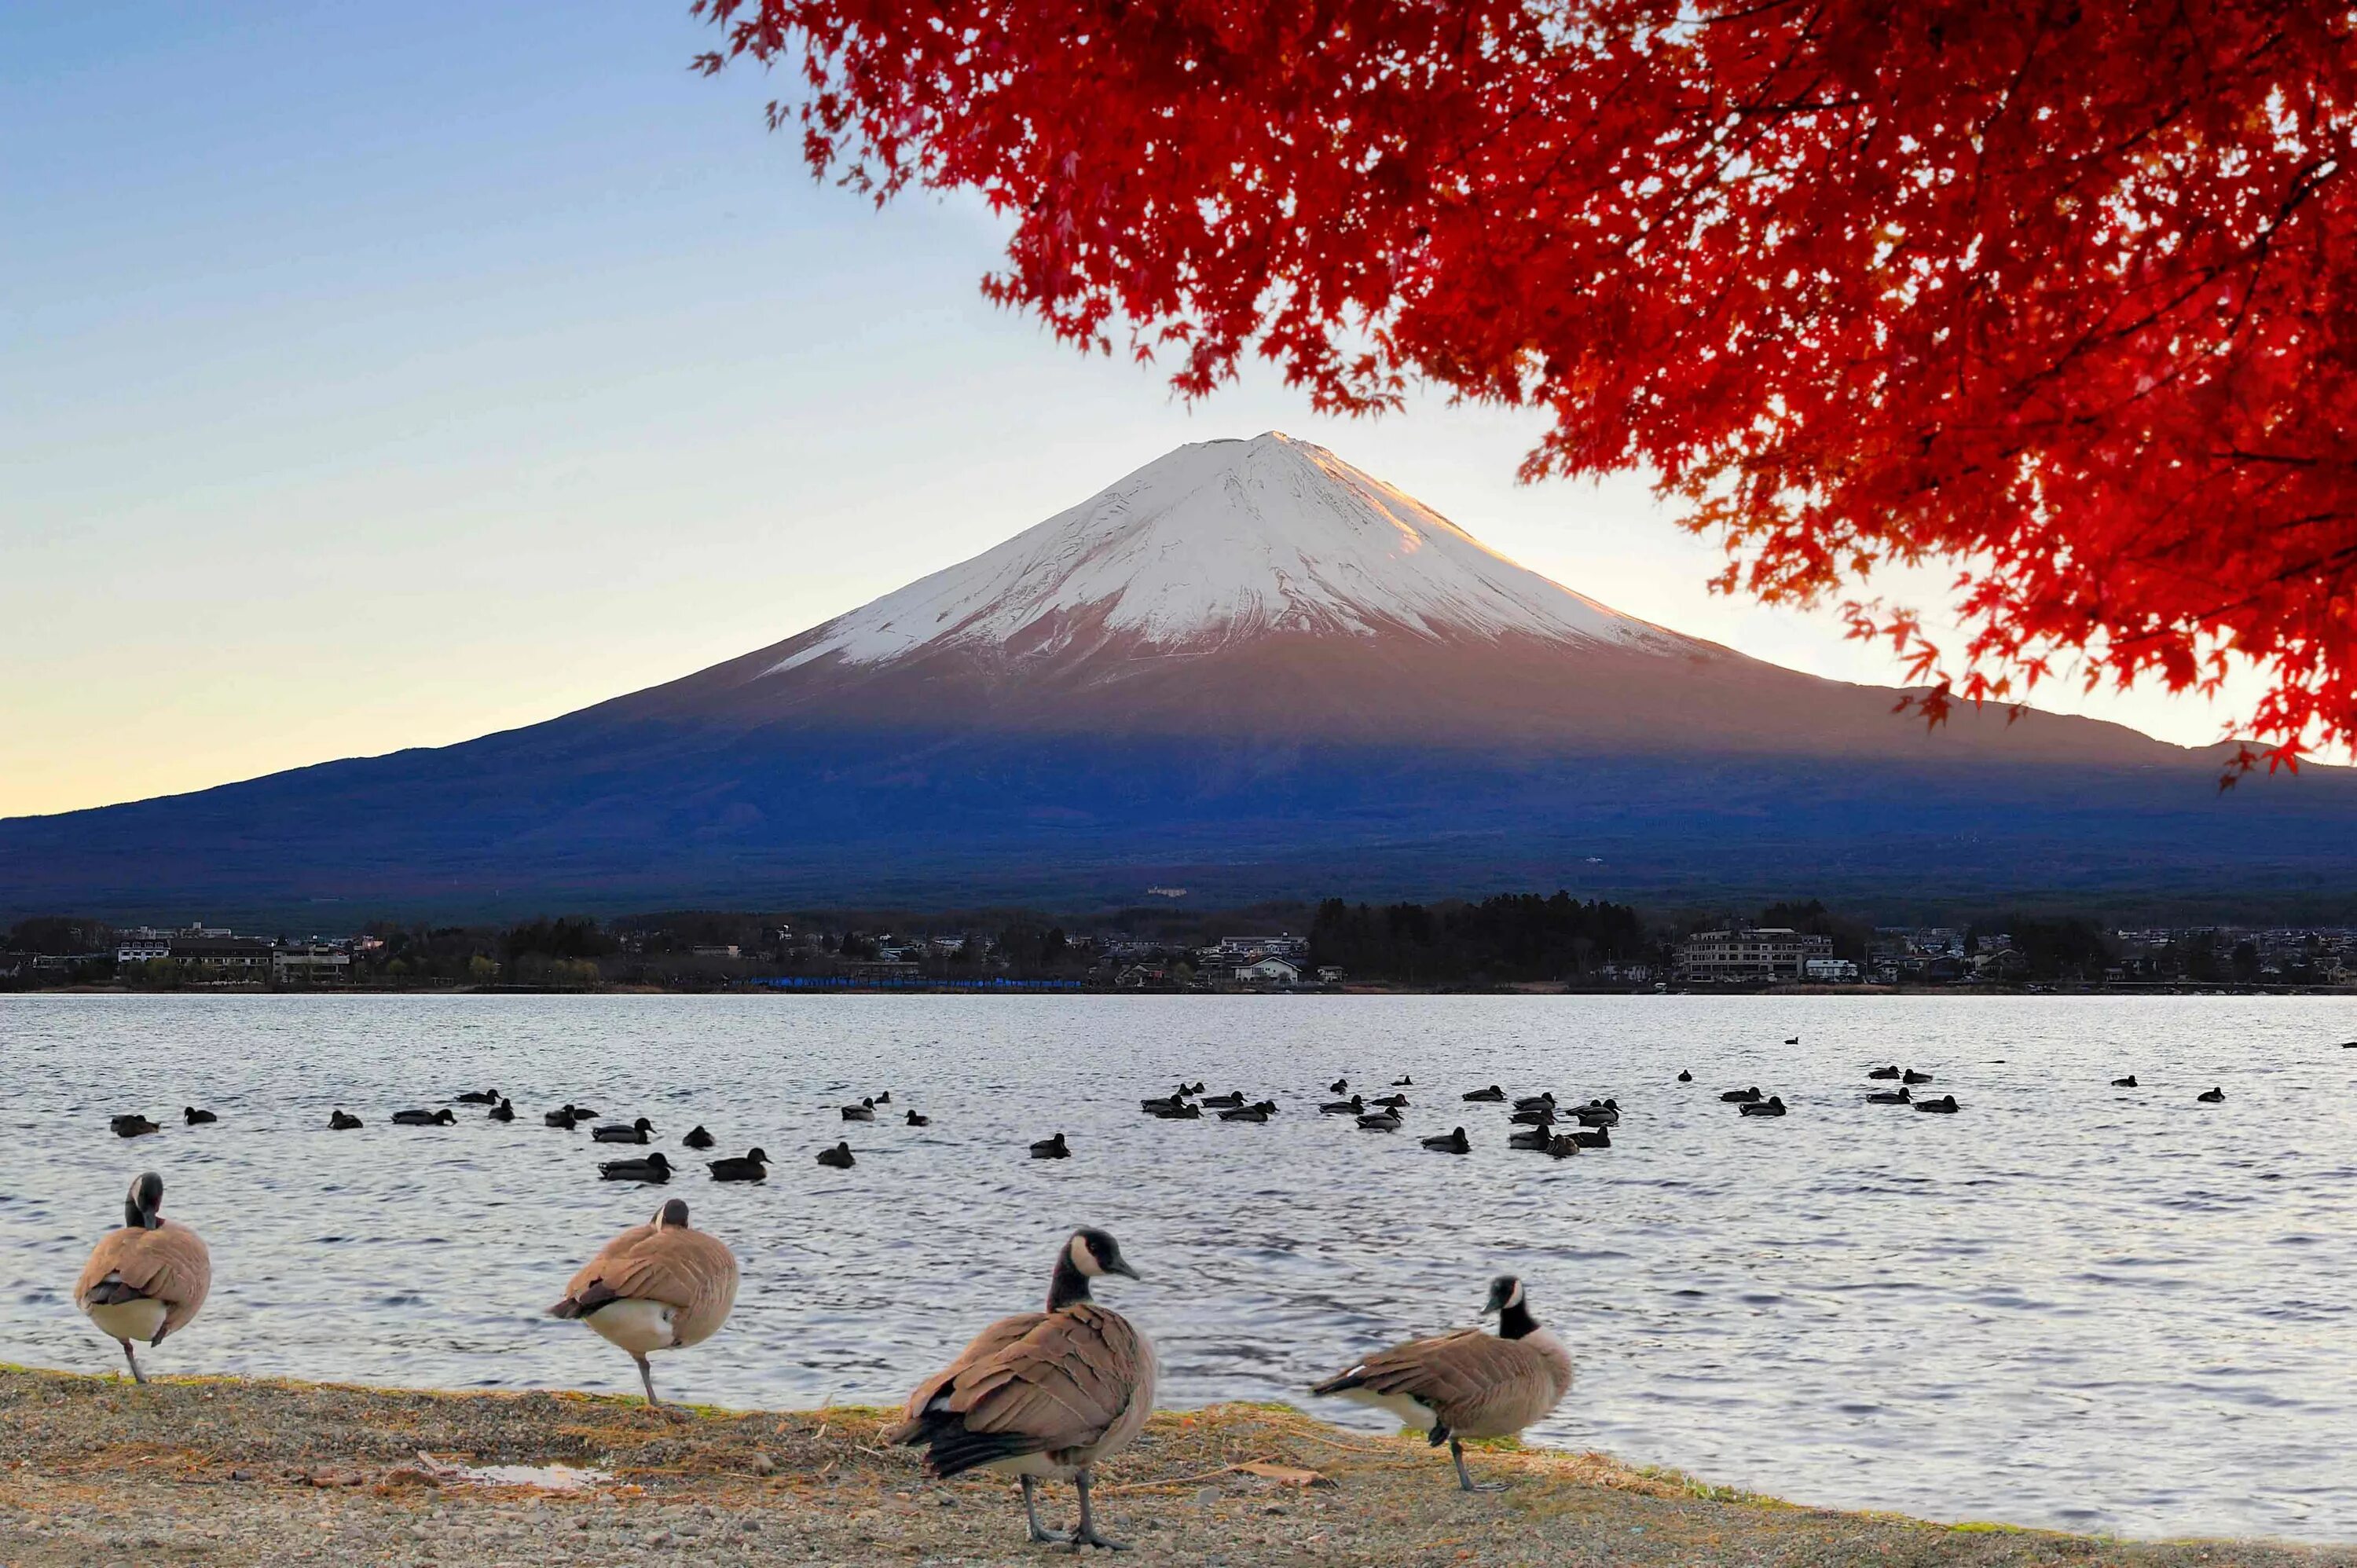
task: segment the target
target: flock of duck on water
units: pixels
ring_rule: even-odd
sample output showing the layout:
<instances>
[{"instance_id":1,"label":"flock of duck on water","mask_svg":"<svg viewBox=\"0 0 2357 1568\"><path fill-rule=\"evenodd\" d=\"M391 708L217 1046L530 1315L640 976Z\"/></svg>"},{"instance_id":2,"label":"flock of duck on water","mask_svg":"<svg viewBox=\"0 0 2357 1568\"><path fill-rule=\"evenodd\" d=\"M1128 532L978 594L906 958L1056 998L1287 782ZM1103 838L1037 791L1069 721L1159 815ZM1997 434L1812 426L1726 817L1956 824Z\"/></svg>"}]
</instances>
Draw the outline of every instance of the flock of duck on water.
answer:
<instances>
[{"instance_id":1,"label":"flock of duck on water","mask_svg":"<svg viewBox=\"0 0 2357 1568\"><path fill-rule=\"evenodd\" d=\"M1092 1496L1095 1466L1136 1437L1152 1411L1157 1367L1146 1336L1093 1298L1092 1284L1109 1275L1140 1278L1109 1232L1087 1226L1073 1232L1055 1255L1044 1309L1005 1317L983 1329L948 1367L917 1385L888 1440L924 1449L927 1472L942 1478L981 1468L1017 1479L1032 1541L1119 1548L1097 1530ZM1498 1490L1469 1477L1461 1440L1513 1436L1551 1412L1570 1391L1574 1369L1563 1344L1534 1318L1523 1283L1504 1274L1492 1281L1482 1315L1499 1317L1495 1335L1471 1328L1403 1343L1357 1361L1308 1391L1374 1405L1426 1429L1431 1445L1447 1445L1463 1490ZM726 1243L691 1226L688 1204L672 1197L648 1221L618 1234L573 1276L549 1315L583 1323L633 1359L650 1407L676 1414L657 1400L649 1357L711 1338L732 1312L740 1269ZM157 1346L197 1316L211 1285L210 1255L196 1233L162 1217L163 1178L148 1171L132 1182L122 1226L97 1243L75 1283L74 1304L122 1348L134 1380L145 1383L134 1342ZM1509 1104L1509 1147L1563 1156L1611 1146L1610 1130L1621 1121L1617 1100L1560 1102L1551 1091L1514 1098L1495 1084L1459 1094L1461 1104ZM1157 1119L1267 1122L1278 1106L1194 1082L1140 1102ZM1372 1100L1338 1078L1318 1110L1380 1134L1401 1130L1413 1079L1403 1075ZM1954 1097L1914 1098L1933 1075L1890 1064L1865 1075L1899 1087L1867 1093L1866 1101L1953 1114ZM1040 1525L1036 1487L1040 1479L1071 1480L1078 1492L1078 1523L1060 1532ZM667 1182L673 1169L661 1153L602 1165L605 1178ZM707 1163L716 1181L761 1181L769 1157L759 1150ZM1784 1116L1784 1102L1752 1087L1720 1093L1745 1116ZM592 1127L597 1143L646 1144L654 1129L645 1117ZM516 1120L511 1103L494 1090L457 1095L500 1122ZM845 1122L873 1122L892 1101L888 1090L839 1108ZM596 1121L597 1112L570 1103L544 1116L545 1125L569 1130ZM449 1107L394 1112L397 1125L448 1126L457 1119ZM1420 1140L1434 1152L1469 1154L1472 1145L1463 1126ZM1071 1157L1062 1132L1028 1144L1032 1158ZM116 1115L112 1129L126 1138L159 1130L144 1115ZM820 1164L848 1169L856 1161L846 1141L817 1154ZM214 1112L188 1106L182 1119L190 1127L219 1122ZM682 1142L704 1151L716 1142L699 1124ZM329 1126L355 1130L362 1122L338 1108ZM924 1128L931 1119L905 1109L902 1124ZM2216 1086L2195 1098L2209 1104L2224 1101ZM2130 1074L2112 1086L2140 1087Z\"/></svg>"}]
</instances>

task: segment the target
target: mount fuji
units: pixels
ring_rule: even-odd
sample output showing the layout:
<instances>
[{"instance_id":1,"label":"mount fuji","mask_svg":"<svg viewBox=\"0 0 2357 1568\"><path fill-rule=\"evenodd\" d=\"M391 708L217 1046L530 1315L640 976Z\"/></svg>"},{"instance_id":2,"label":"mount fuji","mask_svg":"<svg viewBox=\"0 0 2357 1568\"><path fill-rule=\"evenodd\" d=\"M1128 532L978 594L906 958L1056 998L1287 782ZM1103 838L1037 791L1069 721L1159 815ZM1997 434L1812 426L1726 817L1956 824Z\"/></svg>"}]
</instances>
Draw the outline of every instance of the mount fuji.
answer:
<instances>
[{"instance_id":1,"label":"mount fuji","mask_svg":"<svg viewBox=\"0 0 2357 1568\"><path fill-rule=\"evenodd\" d=\"M1004 543L765 650L544 724L447 747L331 763L181 796L0 824L0 910L149 915L188 909L317 924L323 901L367 913L468 916L701 905L1117 903L1178 882L1200 903L1320 895L1402 896L1540 886L1669 902L1814 895L1897 911L2001 898L2096 900L2150 908L2333 905L2357 862L2357 787L2336 768L2217 792L2219 757L2080 717L1963 712L1936 731L1893 713L1900 693L1809 677L1619 613L1506 559L1426 505L1316 446L1277 435L1184 446Z\"/></svg>"}]
</instances>

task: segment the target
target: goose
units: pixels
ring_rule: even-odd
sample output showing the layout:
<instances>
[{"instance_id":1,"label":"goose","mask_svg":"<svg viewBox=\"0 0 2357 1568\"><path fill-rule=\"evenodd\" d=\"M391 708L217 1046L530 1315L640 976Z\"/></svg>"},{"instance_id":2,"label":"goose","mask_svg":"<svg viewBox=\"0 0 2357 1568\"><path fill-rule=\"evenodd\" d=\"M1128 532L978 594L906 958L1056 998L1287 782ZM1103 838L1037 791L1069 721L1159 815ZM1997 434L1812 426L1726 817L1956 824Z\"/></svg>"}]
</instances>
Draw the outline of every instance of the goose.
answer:
<instances>
[{"instance_id":1,"label":"goose","mask_svg":"<svg viewBox=\"0 0 2357 1568\"><path fill-rule=\"evenodd\" d=\"M872 1122L875 1119L873 1100L864 1099L857 1105L845 1105L840 1108L841 1120L847 1122Z\"/></svg>"},{"instance_id":2,"label":"goose","mask_svg":"<svg viewBox=\"0 0 2357 1568\"><path fill-rule=\"evenodd\" d=\"M1870 1069L1866 1076L1869 1080L1899 1079L1902 1074L1900 1069L1895 1064Z\"/></svg>"},{"instance_id":3,"label":"goose","mask_svg":"<svg viewBox=\"0 0 2357 1568\"><path fill-rule=\"evenodd\" d=\"M1029 1155L1035 1159L1062 1159L1070 1157L1070 1151L1063 1133L1060 1131L1048 1139L1035 1141L1029 1144Z\"/></svg>"},{"instance_id":4,"label":"goose","mask_svg":"<svg viewBox=\"0 0 2357 1568\"><path fill-rule=\"evenodd\" d=\"M563 1298L547 1310L552 1317L582 1322L631 1356L640 1371L649 1408L661 1408L652 1385L649 1355L658 1350L692 1346L710 1337L729 1316L737 1287L738 1267L733 1253L721 1240L690 1227L688 1204L675 1198L665 1201L649 1222L628 1229L611 1240L569 1281Z\"/></svg>"},{"instance_id":5,"label":"goose","mask_svg":"<svg viewBox=\"0 0 2357 1568\"><path fill-rule=\"evenodd\" d=\"M601 1179L612 1181L634 1181L651 1184L667 1184L674 1168L660 1150L643 1157L601 1162L599 1167Z\"/></svg>"},{"instance_id":6,"label":"goose","mask_svg":"<svg viewBox=\"0 0 2357 1568\"><path fill-rule=\"evenodd\" d=\"M1911 1092L1908 1088L1902 1086L1895 1090L1870 1092L1866 1098L1867 1103L1878 1104L1906 1104L1911 1102Z\"/></svg>"},{"instance_id":7,"label":"goose","mask_svg":"<svg viewBox=\"0 0 2357 1568\"><path fill-rule=\"evenodd\" d=\"M1449 1134L1426 1137L1421 1140L1421 1145L1426 1149L1459 1155L1470 1154L1471 1145L1464 1128L1458 1125Z\"/></svg>"},{"instance_id":8,"label":"goose","mask_svg":"<svg viewBox=\"0 0 2357 1568\"><path fill-rule=\"evenodd\" d=\"M1320 1107L1321 1114L1335 1115L1347 1114L1356 1116L1364 1113L1365 1108L1361 1095L1354 1094L1348 1100L1323 1103Z\"/></svg>"},{"instance_id":9,"label":"goose","mask_svg":"<svg viewBox=\"0 0 2357 1568\"><path fill-rule=\"evenodd\" d=\"M1770 1096L1767 1101L1744 1102L1739 1107L1739 1114L1748 1117L1781 1117L1786 1114L1786 1108L1780 1097Z\"/></svg>"},{"instance_id":10,"label":"goose","mask_svg":"<svg viewBox=\"0 0 2357 1568\"><path fill-rule=\"evenodd\" d=\"M1695 1080L1690 1070L1682 1069L1678 1075L1676 1081L1683 1083L1690 1083Z\"/></svg>"},{"instance_id":11,"label":"goose","mask_svg":"<svg viewBox=\"0 0 2357 1568\"><path fill-rule=\"evenodd\" d=\"M1544 1151L1550 1146L1554 1135L1546 1127L1531 1127L1511 1133L1508 1142L1509 1149Z\"/></svg>"},{"instance_id":12,"label":"goose","mask_svg":"<svg viewBox=\"0 0 2357 1568\"><path fill-rule=\"evenodd\" d=\"M1464 1093L1459 1098L1466 1102L1503 1102L1507 1098L1501 1087L1494 1084L1486 1088Z\"/></svg>"},{"instance_id":13,"label":"goose","mask_svg":"<svg viewBox=\"0 0 2357 1568\"><path fill-rule=\"evenodd\" d=\"M455 1103L472 1105L492 1105L498 1103L501 1097L497 1090L463 1091L455 1097Z\"/></svg>"},{"instance_id":14,"label":"goose","mask_svg":"<svg viewBox=\"0 0 2357 1568\"><path fill-rule=\"evenodd\" d=\"M213 1123L218 1122L218 1116L210 1111L186 1105L183 1114L185 1125L195 1125Z\"/></svg>"},{"instance_id":15,"label":"goose","mask_svg":"<svg viewBox=\"0 0 2357 1568\"><path fill-rule=\"evenodd\" d=\"M1544 1151L1557 1159L1577 1155L1583 1148L1575 1136L1568 1134L1557 1134L1550 1137Z\"/></svg>"},{"instance_id":16,"label":"goose","mask_svg":"<svg viewBox=\"0 0 2357 1568\"><path fill-rule=\"evenodd\" d=\"M574 1108L569 1104L560 1109L545 1113L544 1117L544 1125L563 1130L574 1130L579 1119Z\"/></svg>"},{"instance_id":17,"label":"goose","mask_svg":"<svg viewBox=\"0 0 2357 1568\"><path fill-rule=\"evenodd\" d=\"M1377 1097L1370 1103L1387 1109L1404 1109L1409 1106L1409 1098L1402 1094Z\"/></svg>"},{"instance_id":18,"label":"goose","mask_svg":"<svg viewBox=\"0 0 2357 1568\"><path fill-rule=\"evenodd\" d=\"M1514 1436L1550 1412L1570 1391L1574 1371L1567 1353L1555 1337L1534 1321L1520 1280L1501 1274L1492 1283L1482 1315L1499 1314L1499 1328L1494 1337L1474 1328L1408 1342L1377 1353L1311 1388L1312 1394L1342 1397L1386 1410L1415 1424L1429 1423L1426 1440L1434 1447L1448 1443L1462 1491L1502 1490L1501 1483L1474 1484L1465 1467L1460 1439Z\"/></svg>"},{"instance_id":19,"label":"goose","mask_svg":"<svg viewBox=\"0 0 2357 1568\"><path fill-rule=\"evenodd\" d=\"M716 1140L700 1122L683 1137L682 1142L684 1147L700 1151L709 1149L716 1145Z\"/></svg>"},{"instance_id":20,"label":"goose","mask_svg":"<svg viewBox=\"0 0 2357 1568\"><path fill-rule=\"evenodd\" d=\"M856 1163L847 1142L840 1142L831 1148L821 1150L816 1157L817 1164L836 1169L852 1169Z\"/></svg>"},{"instance_id":21,"label":"goose","mask_svg":"<svg viewBox=\"0 0 2357 1568\"><path fill-rule=\"evenodd\" d=\"M2208 1103L2222 1103L2225 1098L2222 1088L2214 1086L2212 1088L2195 1096L2198 1102Z\"/></svg>"},{"instance_id":22,"label":"goose","mask_svg":"<svg viewBox=\"0 0 2357 1568\"><path fill-rule=\"evenodd\" d=\"M363 1126L362 1120L348 1113L339 1108L332 1112L328 1125L330 1130L339 1131L358 1129Z\"/></svg>"},{"instance_id":23,"label":"goose","mask_svg":"<svg viewBox=\"0 0 2357 1568\"><path fill-rule=\"evenodd\" d=\"M649 1119L642 1116L627 1124L616 1123L600 1125L593 1129L593 1141L600 1143L646 1144L654 1128Z\"/></svg>"},{"instance_id":24,"label":"goose","mask_svg":"<svg viewBox=\"0 0 2357 1568\"><path fill-rule=\"evenodd\" d=\"M1224 1122L1237 1122L1257 1123L1265 1123L1275 1108L1272 1102L1264 1101L1218 1112L1219 1119Z\"/></svg>"},{"instance_id":25,"label":"goose","mask_svg":"<svg viewBox=\"0 0 2357 1568\"><path fill-rule=\"evenodd\" d=\"M1953 1094L1938 1098L1913 1101L1914 1109L1919 1112L1939 1114L1953 1114L1958 1112L1959 1107Z\"/></svg>"},{"instance_id":26,"label":"goose","mask_svg":"<svg viewBox=\"0 0 2357 1568\"><path fill-rule=\"evenodd\" d=\"M1006 1317L985 1328L948 1368L920 1384L908 1399L904 1422L883 1434L895 1445L924 1447L926 1472L943 1478L981 1467L1019 1478L1031 1541L1121 1550L1124 1544L1097 1533L1092 1505L1094 1466L1130 1444L1144 1428L1153 1407L1157 1369L1150 1343L1131 1324L1092 1299L1092 1282L1113 1273L1137 1280L1114 1237L1100 1229L1075 1230L1058 1253L1044 1311ZM1068 1534L1043 1530L1036 1514L1036 1486L1040 1479L1073 1479L1081 1507L1078 1525Z\"/></svg>"},{"instance_id":27,"label":"goose","mask_svg":"<svg viewBox=\"0 0 2357 1568\"><path fill-rule=\"evenodd\" d=\"M1555 1120L1555 1112L1552 1106L1543 1106L1526 1110L1518 1110L1510 1113L1510 1124L1544 1127L1552 1125Z\"/></svg>"},{"instance_id":28,"label":"goose","mask_svg":"<svg viewBox=\"0 0 2357 1568\"><path fill-rule=\"evenodd\" d=\"M1347 1078L1339 1078L1329 1086L1329 1091L1339 1096L1348 1091L1349 1086Z\"/></svg>"},{"instance_id":29,"label":"goose","mask_svg":"<svg viewBox=\"0 0 2357 1568\"><path fill-rule=\"evenodd\" d=\"M905 1117L905 1124L910 1127L924 1127L930 1125L930 1118L910 1109L907 1111Z\"/></svg>"},{"instance_id":30,"label":"goose","mask_svg":"<svg viewBox=\"0 0 2357 1568\"><path fill-rule=\"evenodd\" d=\"M1580 1147L1606 1149L1612 1148L1609 1130L1600 1127L1592 1129L1582 1128L1574 1130L1566 1134Z\"/></svg>"},{"instance_id":31,"label":"goose","mask_svg":"<svg viewBox=\"0 0 2357 1568\"><path fill-rule=\"evenodd\" d=\"M1392 1087L1396 1088L1412 1087L1413 1083L1410 1076L1404 1075L1393 1081Z\"/></svg>"},{"instance_id":32,"label":"goose","mask_svg":"<svg viewBox=\"0 0 2357 1568\"><path fill-rule=\"evenodd\" d=\"M766 1165L770 1160L763 1150L756 1145L743 1157L726 1157L706 1163L714 1180L721 1182L759 1182L766 1179Z\"/></svg>"},{"instance_id":33,"label":"goose","mask_svg":"<svg viewBox=\"0 0 2357 1568\"><path fill-rule=\"evenodd\" d=\"M1177 1105L1157 1110L1153 1113L1157 1119L1173 1120L1201 1119L1201 1109L1193 1103L1182 1103Z\"/></svg>"},{"instance_id":34,"label":"goose","mask_svg":"<svg viewBox=\"0 0 2357 1568\"><path fill-rule=\"evenodd\" d=\"M2133 1088L2139 1087L2135 1074L2131 1074L2110 1080L2110 1086L2116 1088Z\"/></svg>"},{"instance_id":35,"label":"goose","mask_svg":"<svg viewBox=\"0 0 2357 1568\"><path fill-rule=\"evenodd\" d=\"M390 1119L394 1124L414 1126L444 1126L456 1124L456 1115L447 1106L432 1112L415 1109L395 1112Z\"/></svg>"},{"instance_id":36,"label":"goose","mask_svg":"<svg viewBox=\"0 0 2357 1568\"><path fill-rule=\"evenodd\" d=\"M110 1121L110 1128L118 1137L130 1138L155 1133L160 1130L158 1125L140 1113L125 1113L113 1116Z\"/></svg>"},{"instance_id":37,"label":"goose","mask_svg":"<svg viewBox=\"0 0 2357 1568\"><path fill-rule=\"evenodd\" d=\"M1754 1086L1745 1089L1722 1092L1719 1098L1722 1102L1734 1103L1748 1103L1758 1102L1761 1098L1760 1091Z\"/></svg>"},{"instance_id":38,"label":"goose","mask_svg":"<svg viewBox=\"0 0 2357 1568\"><path fill-rule=\"evenodd\" d=\"M487 1119L492 1122L503 1123L510 1123L513 1122L516 1114L511 1102L503 1097L496 1105L492 1106L487 1113Z\"/></svg>"},{"instance_id":39,"label":"goose","mask_svg":"<svg viewBox=\"0 0 2357 1568\"><path fill-rule=\"evenodd\" d=\"M1355 1119L1358 1126L1361 1131L1386 1133L1397 1131L1404 1122L1395 1108L1371 1114L1361 1114Z\"/></svg>"},{"instance_id":40,"label":"goose","mask_svg":"<svg viewBox=\"0 0 2357 1568\"><path fill-rule=\"evenodd\" d=\"M210 1257L202 1240L186 1227L166 1220L159 1212L165 1186L159 1174L149 1172L139 1175L129 1188L123 1227L105 1235L91 1251L76 1282L72 1299L101 1331L120 1343L135 1382L145 1383L132 1344L143 1338L154 1347L194 1318L210 1291Z\"/></svg>"},{"instance_id":41,"label":"goose","mask_svg":"<svg viewBox=\"0 0 2357 1568\"><path fill-rule=\"evenodd\" d=\"M1205 1109L1217 1110L1239 1108L1246 1103L1243 1093L1232 1090L1225 1094L1207 1097L1200 1102Z\"/></svg>"},{"instance_id":42,"label":"goose","mask_svg":"<svg viewBox=\"0 0 2357 1568\"><path fill-rule=\"evenodd\" d=\"M1552 1109L1557 1101L1551 1091L1543 1091L1540 1095L1520 1098L1513 1101L1513 1110L1527 1111L1544 1108Z\"/></svg>"},{"instance_id":43,"label":"goose","mask_svg":"<svg viewBox=\"0 0 2357 1568\"><path fill-rule=\"evenodd\" d=\"M1919 1085L1933 1081L1933 1075L1909 1068L1902 1075L1902 1082L1910 1085Z\"/></svg>"}]
</instances>

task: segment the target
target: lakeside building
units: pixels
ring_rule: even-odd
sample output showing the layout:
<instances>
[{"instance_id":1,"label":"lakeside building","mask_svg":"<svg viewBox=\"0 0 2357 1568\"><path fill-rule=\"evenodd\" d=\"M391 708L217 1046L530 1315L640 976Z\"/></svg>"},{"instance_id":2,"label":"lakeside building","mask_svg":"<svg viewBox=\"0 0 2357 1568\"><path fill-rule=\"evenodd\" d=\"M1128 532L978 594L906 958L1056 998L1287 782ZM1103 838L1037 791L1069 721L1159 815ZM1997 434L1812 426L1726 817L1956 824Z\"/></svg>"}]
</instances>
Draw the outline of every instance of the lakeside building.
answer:
<instances>
[{"instance_id":1,"label":"lakeside building","mask_svg":"<svg viewBox=\"0 0 2357 1568\"><path fill-rule=\"evenodd\" d=\"M349 978L353 954L344 946L320 942L283 945L273 950L271 961L274 980L302 983L338 983Z\"/></svg>"},{"instance_id":2,"label":"lakeside building","mask_svg":"<svg viewBox=\"0 0 2357 1568\"><path fill-rule=\"evenodd\" d=\"M1272 955L1260 958L1249 963L1236 966L1232 971L1232 978L1240 983L1289 987L1300 983L1301 969L1291 960Z\"/></svg>"},{"instance_id":3,"label":"lakeside building","mask_svg":"<svg viewBox=\"0 0 2357 1568\"><path fill-rule=\"evenodd\" d=\"M1858 965L1851 960L1813 955L1803 961L1803 978L1813 983L1857 983L1861 977Z\"/></svg>"},{"instance_id":4,"label":"lakeside building","mask_svg":"<svg viewBox=\"0 0 2357 1568\"><path fill-rule=\"evenodd\" d=\"M1804 980L1810 959L1832 960L1830 937L1803 934L1786 927L1696 932L1681 946L1675 968L1675 979L1684 983L1768 983Z\"/></svg>"}]
</instances>

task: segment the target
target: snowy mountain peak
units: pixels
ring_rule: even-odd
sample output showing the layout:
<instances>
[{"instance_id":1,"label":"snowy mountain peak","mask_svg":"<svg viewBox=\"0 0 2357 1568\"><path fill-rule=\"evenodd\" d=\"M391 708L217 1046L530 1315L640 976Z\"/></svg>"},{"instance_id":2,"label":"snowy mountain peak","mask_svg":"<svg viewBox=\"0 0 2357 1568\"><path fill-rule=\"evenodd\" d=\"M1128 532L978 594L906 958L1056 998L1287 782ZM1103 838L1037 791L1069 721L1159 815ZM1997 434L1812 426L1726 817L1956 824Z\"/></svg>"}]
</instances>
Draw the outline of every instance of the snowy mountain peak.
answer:
<instances>
[{"instance_id":1,"label":"snowy mountain peak","mask_svg":"<svg viewBox=\"0 0 2357 1568\"><path fill-rule=\"evenodd\" d=\"M1317 446L1274 433L1188 445L1147 464L1082 503L967 561L921 579L813 630L807 642L765 672L775 673L834 656L849 664L885 664L932 648L996 648L1025 659L1133 642L1168 652L1208 649L1273 632L1372 636L1401 632L1438 640L1532 638L1555 642L1637 644L1666 650L1701 646L1589 600L1487 548L1437 512Z\"/></svg>"}]
</instances>

